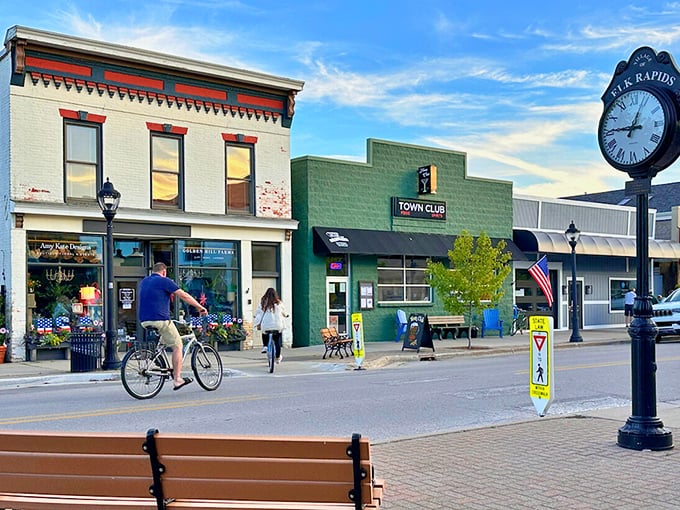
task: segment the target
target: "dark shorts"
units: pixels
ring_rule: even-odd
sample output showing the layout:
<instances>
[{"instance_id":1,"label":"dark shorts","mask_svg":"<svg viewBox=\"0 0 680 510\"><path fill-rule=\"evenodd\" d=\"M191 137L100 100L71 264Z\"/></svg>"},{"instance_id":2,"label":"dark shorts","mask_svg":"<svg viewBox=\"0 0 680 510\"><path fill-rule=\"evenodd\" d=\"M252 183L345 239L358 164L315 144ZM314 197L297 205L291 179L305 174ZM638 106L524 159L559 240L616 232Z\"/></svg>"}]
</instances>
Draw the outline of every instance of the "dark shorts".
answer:
<instances>
[{"instance_id":1,"label":"dark shorts","mask_svg":"<svg viewBox=\"0 0 680 510\"><path fill-rule=\"evenodd\" d=\"M625 304L624 307L624 315L627 316L633 316L633 305L631 304Z\"/></svg>"}]
</instances>

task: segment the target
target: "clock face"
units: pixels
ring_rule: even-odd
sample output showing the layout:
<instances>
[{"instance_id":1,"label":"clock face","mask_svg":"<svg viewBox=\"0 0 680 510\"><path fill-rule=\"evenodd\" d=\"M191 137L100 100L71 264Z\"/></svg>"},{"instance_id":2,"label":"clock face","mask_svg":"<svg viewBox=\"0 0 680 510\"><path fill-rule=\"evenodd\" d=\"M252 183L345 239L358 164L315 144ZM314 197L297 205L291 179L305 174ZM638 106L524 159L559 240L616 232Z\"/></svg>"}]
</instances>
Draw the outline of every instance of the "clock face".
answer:
<instances>
[{"instance_id":1,"label":"clock face","mask_svg":"<svg viewBox=\"0 0 680 510\"><path fill-rule=\"evenodd\" d=\"M636 89L624 93L611 104L604 113L600 122L599 135L600 147L605 158L616 168L625 169L653 163L659 156L659 149L667 137L667 123L669 119L669 110L667 103L661 95L642 89Z\"/></svg>"}]
</instances>

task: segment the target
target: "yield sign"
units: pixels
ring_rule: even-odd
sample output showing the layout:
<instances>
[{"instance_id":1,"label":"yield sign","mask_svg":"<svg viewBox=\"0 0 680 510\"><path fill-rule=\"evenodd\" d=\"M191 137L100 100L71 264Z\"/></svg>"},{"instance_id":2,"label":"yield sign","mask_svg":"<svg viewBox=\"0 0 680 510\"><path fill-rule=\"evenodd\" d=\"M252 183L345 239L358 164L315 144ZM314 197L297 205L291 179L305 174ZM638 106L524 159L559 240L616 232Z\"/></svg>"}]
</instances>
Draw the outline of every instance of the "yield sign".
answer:
<instances>
[{"instance_id":1,"label":"yield sign","mask_svg":"<svg viewBox=\"0 0 680 510\"><path fill-rule=\"evenodd\" d=\"M534 333L534 337L533 337L536 347L538 351L541 351L545 342L547 338L547 335L545 334L542 335L538 333Z\"/></svg>"}]
</instances>

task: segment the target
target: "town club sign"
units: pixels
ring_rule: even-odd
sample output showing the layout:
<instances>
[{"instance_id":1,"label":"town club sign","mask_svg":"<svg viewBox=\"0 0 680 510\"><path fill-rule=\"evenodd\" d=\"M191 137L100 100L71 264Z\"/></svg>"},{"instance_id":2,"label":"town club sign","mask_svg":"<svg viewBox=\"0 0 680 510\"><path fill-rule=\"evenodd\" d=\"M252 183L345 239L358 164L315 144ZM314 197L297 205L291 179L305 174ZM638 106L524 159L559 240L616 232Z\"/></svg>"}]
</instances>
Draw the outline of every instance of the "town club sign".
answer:
<instances>
[{"instance_id":1,"label":"town club sign","mask_svg":"<svg viewBox=\"0 0 680 510\"><path fill-rule=\"evenodd\" d=\"M441 220L446 220L446 202L419 200L396 197L392 197L392 217L415 218Z\"/></svg>"}]
</instances>

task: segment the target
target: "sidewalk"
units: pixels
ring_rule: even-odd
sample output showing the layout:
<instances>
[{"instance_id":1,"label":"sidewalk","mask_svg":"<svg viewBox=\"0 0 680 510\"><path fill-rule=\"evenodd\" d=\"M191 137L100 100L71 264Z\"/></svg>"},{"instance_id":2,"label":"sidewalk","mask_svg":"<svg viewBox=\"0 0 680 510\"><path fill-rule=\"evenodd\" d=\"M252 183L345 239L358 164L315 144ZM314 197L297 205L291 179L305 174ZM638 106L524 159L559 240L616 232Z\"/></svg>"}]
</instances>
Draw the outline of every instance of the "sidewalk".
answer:
<instances>
[{"instance_id":1,"label":"sidewalk","mask_svg":"<svg viewBox=\"0 0 680 510\"><path fill-rule=\"evenodd\" d=\"M630 415L631 409L627 407L601 410L576 415L537 417L528 421L374 444L372 448L376 476L386 480L384 510L445 509L637 509L642 508L669 509L678 507L677 475L680 471L680 449L657 452L627 450L616 445L618 430ZM115 371L70 374L70 361L49 361L0 364L0 390L24 385L109 379L119 378ZM528 351L529 337L525 334L501 339L497 337L472 339L473 350L467 350L467 339L434 341L436 357L440 358ZM322 360L323 346L285 349L280 371L299 373L323 366L341 370L354 368L354 358ZM363 366L370 370L392 363L416 362L420 356L413 350L401 351L401 344L393 342L367 343ZM570 331L556 331L553 341L555 349L584 348L594 345L630 341L625 328L582 330L583 343L569 343ZM259 350L221 352L225 369L235 371L262 366L263 360ZM658 413L665 426L672 430L676 444L680 444L680 396L678 402L658 404ZM423 355L432 349L421 349Z\"/></svg>"}]
</instances>

